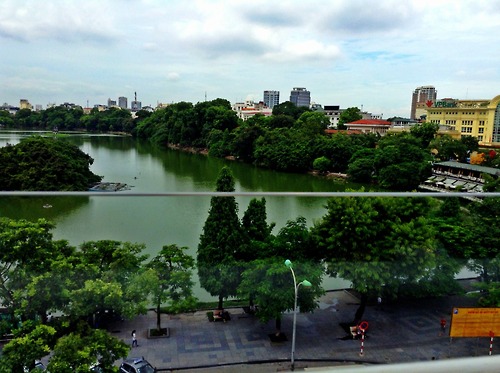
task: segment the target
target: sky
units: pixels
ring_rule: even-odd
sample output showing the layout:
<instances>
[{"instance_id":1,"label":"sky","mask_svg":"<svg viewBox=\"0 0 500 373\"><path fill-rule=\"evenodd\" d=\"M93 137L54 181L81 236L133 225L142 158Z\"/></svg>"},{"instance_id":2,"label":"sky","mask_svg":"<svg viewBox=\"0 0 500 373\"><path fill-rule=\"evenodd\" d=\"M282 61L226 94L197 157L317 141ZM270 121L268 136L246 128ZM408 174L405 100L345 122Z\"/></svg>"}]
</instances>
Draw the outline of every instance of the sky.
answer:
<instances>
[{"instance_id":1,"label":"sky","mask_svg":"<svg viewBox=\"0 0 500 373\"><path fill-rule=\"evenodd\" d=\"M293 87L304 87L311 92L311 101L323 105L339 105L343 108L356 106L385 118L396 116L410 117L411 94L417 86L435 85L439 98L490 99L500 94L500 0L254 0L250 1L230 0L0 0L0 102L18 106L20 99L28 99L32 105L70 102L86 107L107 103L108 98L128 97L129 106L136 93L143 106L184 101L195 103L222 97L233 103L248 100L262 101L264 90L280 90L280 102L288 101Z\"/></svg>"}]
</instances>

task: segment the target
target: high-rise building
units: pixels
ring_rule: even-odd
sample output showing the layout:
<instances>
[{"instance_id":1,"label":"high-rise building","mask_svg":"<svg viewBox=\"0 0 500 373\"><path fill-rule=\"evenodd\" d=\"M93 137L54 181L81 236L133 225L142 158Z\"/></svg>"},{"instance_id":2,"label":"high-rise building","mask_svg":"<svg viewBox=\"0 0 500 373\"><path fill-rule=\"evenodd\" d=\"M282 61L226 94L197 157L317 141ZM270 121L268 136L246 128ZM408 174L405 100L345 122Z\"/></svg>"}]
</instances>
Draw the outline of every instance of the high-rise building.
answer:
<instances>
[{"instance_id":1,"label":"high-rise building","mask_svg":"<svg viewBox=\"0 0 500 373\"><path fill-rule=\"evenodd\" d=\"M122 109L127 109L128 105L128 102L127 97L119 97L118 100L118 106Z\"/></svg>"},{"instance_id":2,"label":"high-rise building","mask_svg":"<svg viewBox=\"0 0 500 373\"><path fill-rule=\"evenodd\" d=\"M426 114L427 108L435 103L437 99L437 92L434 86L422 86L416 88L413 93L412 98L411 111L410 115L410 119L419 119L421 116Z\"/></svg>"},{"instance_id":3,"label":"high-rise building","mask_svg":"<svg viewBox=\"0 0 500 373\"><path fill-rule=\"evenodd\" d=\"M306 88L304 88L294 87L290 95L290 102L294 103L296 106L301 107L303 106L308 107L310 106L310 91L306 90Z\"/></svg>"},{"instance_id":4,"label":"high-rise building","mask_svg":"<svg viewBox=\"0 0 500 373\"><path fill-rule=\"evenodd\" d=\"M108 102L107 104L108 108L110 108L116 106L116 100L111 100L113 99L108 98Z\"/></svg>"},{"instance_id":5,"label":"high-rise building","mask_svg":"<svg viewBox=\"0 0 500 373\"><path fill-rule=\"evenodd\" d=\"M137 98L137 94L138 93L134 92L134 99L131 103L131 109L133 112L138 111L142 109L142 102L138 101Z\"/></svg>"},{"instance_id":6,"label":"high-rise building","mask_svg":"<svg viewBox=\"0 0 500 373\"><path fill-rule=\"evenodd\" d=\"M271 90L265 90L264 92L263 101L266 106L271 109L275 106L279 104L279 91Z\"/></svg>"},{"instance_id":7,"label":"high-rise building","mask_svg":"<svg viewBox=\"0 0 500 373\"><path fill-rule=\"evenodd\" d=\"M27 99L20 99L20 109L27 109L32 110L33 106L29 102Z\"/></svg>"}]
</instances>

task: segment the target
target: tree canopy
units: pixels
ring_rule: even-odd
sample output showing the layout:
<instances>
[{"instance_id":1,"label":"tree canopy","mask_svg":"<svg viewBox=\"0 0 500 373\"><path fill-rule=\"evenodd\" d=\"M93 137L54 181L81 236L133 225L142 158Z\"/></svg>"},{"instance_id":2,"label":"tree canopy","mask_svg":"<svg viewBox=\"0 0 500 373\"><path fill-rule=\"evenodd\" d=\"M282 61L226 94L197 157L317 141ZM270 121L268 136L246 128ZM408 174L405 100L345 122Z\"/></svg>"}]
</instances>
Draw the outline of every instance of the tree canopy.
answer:
<instances>
[{"instance_id":1,"label":"tree canopy","mask_svg":"<svg viewBox=\"0 0 500 373\"><path fill-rule=\"evenodd\" d=\"M10 145L0 148L0 190L17 191L23 190L34 191L85 191L94 183L99 182L103 177L94 174L90 169L93 159L82 151L76 146L58 138L48 138L37 136L20 140L22 141L15 145Z\"/></svg>"},{"instance_id":2,"label":"tree canopy","mask_svg":"<svg viewBox=\"0 0 500 373\"><path fill-rule=\"evenodd\" d=\"M362 119L361 110L357 107L351 107L342 111L340 115L337 128L340 129L347 129L346 125L344 124L349 123Z\"/></svg>"},{"instance_id":3,"label":"tree canopy","mask_svg":"<svg viewBox=\"0 0 500 373\"><path fill-rule=\"evenodd\" d=\"M146 285L151 287L150 291L152 300L156 304L157 322L157 330L161 332L161 305L168 302L173 310L182 309L186 305L191 306L195 303L195 299L192 293L192 288L193 284L191 271L194 269L194 258L186 254L187 247L180 247L173 244L164 246L161 250L147 265L148 270Z\"/></svg>"},{"instance_id":4,"label":"tree canopy","mask_svg":"<svg viewBox=\"0 0 500 373\"><path fill-rule=\"evenodd\" d=\"M384 293L396 296L409 286L422 285L433 281L441 273L436 266L441 263L435 240L435 232L427 217L430 210L429 200L421 198L410 198L404 199L376 197L372 198L360 198L347 197L328 200L327 213L320 221L316 222L311 232L328 265L329 273L351 281L353 288L363 294L374 296ZM455 273L451 270L446 273L452 280ZM449 289L439 288L443 292Z\"/></svg>"},{"instance_id":5,"label":"tree canopy","mask_svg":"<svg viewBox=\"0 0 500 373\"><path fill-rule=\"evenodd\" d=\"M238 206L233 196L213 196L211 200L209 213L204 225L197 251L197 258L198 272L201 286L214 296L219 296L219 308L222 308L223 299L231 296L235 296L240 274L235 257L243 243L243 236L240 222L237 214ZM234 192L235 184L233 175L228 167L223 167L216 182L216 192Z\"/></svg>"}]
</instances>

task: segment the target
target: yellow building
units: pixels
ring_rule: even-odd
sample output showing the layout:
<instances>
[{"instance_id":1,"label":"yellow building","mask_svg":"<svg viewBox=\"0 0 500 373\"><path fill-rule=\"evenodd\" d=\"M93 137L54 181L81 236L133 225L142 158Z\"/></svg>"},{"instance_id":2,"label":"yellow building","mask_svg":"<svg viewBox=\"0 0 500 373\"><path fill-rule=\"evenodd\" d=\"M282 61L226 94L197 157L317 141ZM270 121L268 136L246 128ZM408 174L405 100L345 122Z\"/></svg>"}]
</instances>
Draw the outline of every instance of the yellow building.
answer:
<instances>
[{"instance_id":1,"label":"yellow building","mask_svg":"<svg viewBox=\"0 0 500 373\"><path fill-rule=\"evenodd\" d=\"M452 129L459 131L462 136L468 135L476 137L482 146L500 146L500 94L491 100L465 100L445 99L437 101L427 109L427 122L448 126Z\"/></svg>"},{"instance_id":2,"label":"yellow building","mask_svg":"<svg viewBox=\"0 0 500 373\"><path fill-rule=\"evenodd\" d=\"M27 109L32 110L33 106L31 105L27 99L20 99L20 109Z\"/></svg>"}]
</instances>

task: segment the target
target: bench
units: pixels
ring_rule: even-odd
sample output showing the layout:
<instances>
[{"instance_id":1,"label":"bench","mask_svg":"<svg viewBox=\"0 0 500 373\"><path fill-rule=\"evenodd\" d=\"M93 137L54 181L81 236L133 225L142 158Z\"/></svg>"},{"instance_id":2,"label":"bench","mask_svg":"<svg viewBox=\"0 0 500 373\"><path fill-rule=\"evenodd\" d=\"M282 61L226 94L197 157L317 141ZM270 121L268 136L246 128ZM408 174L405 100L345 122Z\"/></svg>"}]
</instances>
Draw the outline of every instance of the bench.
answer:
<instances>
[{"instance_id":1,"label":"bench","mask_svg":"<svg viewBox=\"0 0 500 373\"><path fill-rule=\"evenodd\" d=\"M228 311L219 310L215 310L213 314L213 317L214 321L221 321L225 322L230 320L231 319Z\"/></svg>"}]
</instances>

